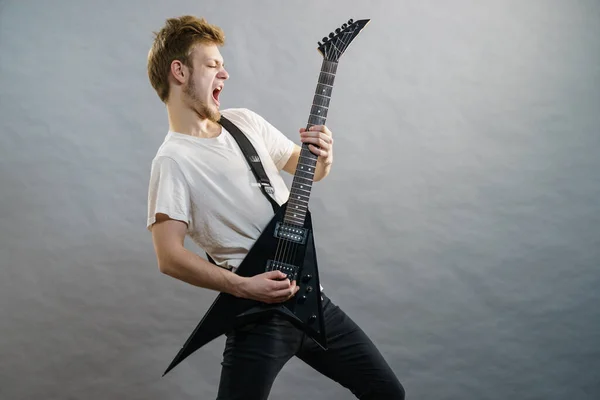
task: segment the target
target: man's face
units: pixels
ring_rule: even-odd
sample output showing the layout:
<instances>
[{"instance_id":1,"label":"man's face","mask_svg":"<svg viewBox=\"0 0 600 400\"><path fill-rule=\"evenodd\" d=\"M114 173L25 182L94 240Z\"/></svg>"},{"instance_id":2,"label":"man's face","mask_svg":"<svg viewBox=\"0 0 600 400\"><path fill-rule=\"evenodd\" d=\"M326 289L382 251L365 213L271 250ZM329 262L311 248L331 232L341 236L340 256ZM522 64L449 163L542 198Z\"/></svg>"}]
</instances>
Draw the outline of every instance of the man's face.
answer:
<instances>
[{"instance_id":1,"label":"man's face","mask_svg":"<svg viewBox=\"0 0 600 400\"><path fill-rule=\"evenodd\" d=\"M220 118L219 105L219 96L225 81L229 76L223 65L223 59L216 45L208 44L197 44L192 52L191 58L193 69L189 79L183 88L184 98L185 103L197 113L201 117L217 122Z\"/></svg>"}]
</instances>

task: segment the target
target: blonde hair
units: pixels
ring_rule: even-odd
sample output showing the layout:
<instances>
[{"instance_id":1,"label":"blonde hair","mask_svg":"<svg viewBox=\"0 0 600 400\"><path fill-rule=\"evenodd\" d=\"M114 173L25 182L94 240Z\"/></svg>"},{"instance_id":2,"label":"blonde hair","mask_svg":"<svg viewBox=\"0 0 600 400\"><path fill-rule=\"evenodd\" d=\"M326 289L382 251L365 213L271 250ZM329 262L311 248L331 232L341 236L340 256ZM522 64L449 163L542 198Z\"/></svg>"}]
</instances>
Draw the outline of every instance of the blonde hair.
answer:
<instances>
[{"instance_id":1,"label":"blonde hair","mask_svg":"<svg viewBox=\"0 0 600 400\"><path fill-rule=\"evenodd\" d=\"M224 31L217 26L210 24L203 18L199 18L189 15L167 19L164 27L159 32L154 32L154 42L149 52L147 69L150 82L161 100L166 103L169 96L169 78L171 64L174 60L178 60L188 67L192 69L191 56L193 46L199 43L206 44L224 45L225 41Z\"/></svg>"}]
</instances>

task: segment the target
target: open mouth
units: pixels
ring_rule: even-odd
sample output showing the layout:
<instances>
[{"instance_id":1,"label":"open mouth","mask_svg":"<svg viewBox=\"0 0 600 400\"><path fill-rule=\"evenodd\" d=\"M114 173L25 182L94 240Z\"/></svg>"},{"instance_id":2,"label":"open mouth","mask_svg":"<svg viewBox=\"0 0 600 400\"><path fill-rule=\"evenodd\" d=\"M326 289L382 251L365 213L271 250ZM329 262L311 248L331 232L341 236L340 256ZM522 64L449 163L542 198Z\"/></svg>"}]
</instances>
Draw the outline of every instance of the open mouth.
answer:
<instances>
[{"instance_id":1,"label":"open mouth","mask_svg":"<svg viewBox=\"0 0 600 400\"><path fill-rule=\"evenodd\" d=\"M220 92L222 91L222 87L217 87L219 88L214 89L212 95L213 95L213 99L217 105L218 106L220 105L219 98Z\"/></svg>"}]
</instances>

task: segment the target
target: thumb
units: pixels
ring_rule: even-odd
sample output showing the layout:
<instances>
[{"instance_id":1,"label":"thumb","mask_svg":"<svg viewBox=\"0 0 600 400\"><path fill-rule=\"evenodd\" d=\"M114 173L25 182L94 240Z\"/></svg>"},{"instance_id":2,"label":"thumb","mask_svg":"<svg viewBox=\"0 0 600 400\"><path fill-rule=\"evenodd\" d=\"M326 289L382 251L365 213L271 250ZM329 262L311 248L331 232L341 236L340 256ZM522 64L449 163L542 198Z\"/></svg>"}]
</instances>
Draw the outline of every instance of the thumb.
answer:
<instances>
[{"instance_id":1,"label":"thumb","mask_svg":"<svg viewBox=\"0 0 600 400\"><path fill-rule=\"evenodd\" d=\"M285 278L287 275L281 271L277 270L273 270L275 271L271 271L267 272L266 277L270 279L274 279Z\"/></svg>"}]
</instances>

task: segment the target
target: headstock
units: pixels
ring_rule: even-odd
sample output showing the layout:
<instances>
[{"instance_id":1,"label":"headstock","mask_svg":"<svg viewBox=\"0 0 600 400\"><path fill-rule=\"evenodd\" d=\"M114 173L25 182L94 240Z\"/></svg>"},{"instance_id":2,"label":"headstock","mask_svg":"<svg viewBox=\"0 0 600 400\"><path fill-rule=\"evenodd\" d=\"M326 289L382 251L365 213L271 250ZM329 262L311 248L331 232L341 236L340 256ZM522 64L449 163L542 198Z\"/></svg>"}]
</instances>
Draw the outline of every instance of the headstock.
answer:
<instances>
[{"instance_id":1,"label":"headstock","mask_svg":"<svg viewBox=\"0 0 600 400\"><path fill-rule=\"evenodd\" d=\"M346 23L345 23L340 27L335 30L335 32L331 32L328 37L323 37L322 42L318 42L318 49L326 61L337 62L348 46L360 32L370 21L370 19L365 19L357 21L350 20Z\"/></svg>"}]
</instances>

